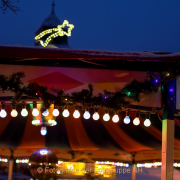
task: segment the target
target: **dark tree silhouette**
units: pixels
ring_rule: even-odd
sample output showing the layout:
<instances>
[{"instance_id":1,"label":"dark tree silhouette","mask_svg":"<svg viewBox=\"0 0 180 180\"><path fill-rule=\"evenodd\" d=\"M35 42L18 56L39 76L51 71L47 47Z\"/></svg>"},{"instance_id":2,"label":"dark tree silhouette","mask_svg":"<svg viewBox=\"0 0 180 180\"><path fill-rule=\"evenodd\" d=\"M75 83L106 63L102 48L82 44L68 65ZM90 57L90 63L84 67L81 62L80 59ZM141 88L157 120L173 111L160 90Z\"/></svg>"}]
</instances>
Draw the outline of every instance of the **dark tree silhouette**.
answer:
<instances>
[{"instance_id":1,"label":"dark tree silhouette","mask_svg":"<svg viewBox=\"0 0 180 180\"><path fill-rule=\"evenodd\" d=\"M0 8L4 14L8 9L14 12L15 14L17 11L21 11L19 7L13 5L13 1L15 0L0 0ZM16 2L19 2L19 0L16 0Z\"/></svg>"}]
</instances>

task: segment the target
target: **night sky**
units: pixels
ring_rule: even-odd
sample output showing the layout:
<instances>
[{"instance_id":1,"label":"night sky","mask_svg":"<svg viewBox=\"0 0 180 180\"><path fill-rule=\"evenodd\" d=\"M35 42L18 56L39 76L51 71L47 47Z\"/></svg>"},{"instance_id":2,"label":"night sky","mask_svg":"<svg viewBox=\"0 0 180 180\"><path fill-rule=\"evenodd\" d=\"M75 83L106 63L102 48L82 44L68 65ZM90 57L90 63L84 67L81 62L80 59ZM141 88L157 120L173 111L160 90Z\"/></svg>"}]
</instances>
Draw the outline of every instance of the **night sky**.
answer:
<instances>
[{"instance_id":1,"label":"night sky","mask_svg":"<svg viewBox=\"0 0 180 180\"><path fill-rule=\"evenodd\" d=\"M75 27L72 31L72 35L69 39L69 44L72 49L91 49L117 51L153 51L176 52L180 52L180 1L176 0L172 1L166 0L106 0L55 0L55 13L61 21L68 20L70 24L74 24ZM9 10L4 14L0 10L0 45L13 45L18 44L22 46L34 46L34 41L35 33L40 27L45 18L51 13L52 5L52 0L19 0L19 3L13 3L20 7L23 12L18 12L15 14Z\"/></svg>"}]
</instances>

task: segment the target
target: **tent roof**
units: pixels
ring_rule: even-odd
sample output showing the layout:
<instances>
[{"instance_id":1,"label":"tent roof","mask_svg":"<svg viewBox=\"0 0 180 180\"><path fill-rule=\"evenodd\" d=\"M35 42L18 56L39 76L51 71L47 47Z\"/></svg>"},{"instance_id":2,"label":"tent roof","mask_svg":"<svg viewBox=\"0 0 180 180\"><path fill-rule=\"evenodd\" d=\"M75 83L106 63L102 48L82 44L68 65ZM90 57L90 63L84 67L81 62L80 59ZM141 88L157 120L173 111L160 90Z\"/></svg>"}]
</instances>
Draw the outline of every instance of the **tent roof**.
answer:
<instances>
[{"instance_id":1,"label":"tent roof","mask_svg":"<svg viewBox=\"0 0 180 180\"><path fill-rule=\"evenodd\" d=\"M116 124L111 121L107 122L103 121L102 118L105 110L101 109L99 110L100 120L94 121L91 117L88 121L82 117L77 119L73 118L72 116L74 108L69 108L70 112L70 116L66 119L61 115L56 118L57 125L53 127L47 127L47 135L43 137L40 133L40 126L33 126L31 122L33 118L31 114L32 106L27 105L27 109L29 113L28 117L23 117L20 115L21 105L16 110L20 113L15 119L10 116L11 107L6 104L6 108L8 116L5 119L1 119L0 134L0 155L9 155L10 151L7 149L14 149L15 155L16 157L27 156L31 155L35 149L44 148L52 149L58 157L65 159L72 159L71 152L73 151L80 155L87 156L92 159L114 159L118 160L131 161L131 153L138 152L141 153L137 156L137 160L148 159L160 159L161 141L161 122L156 114L151 114L151 119L152 125L149 127L144 127L143 122L145 116L142 115L140 119L142 123L138 126L134 126L132 122L128 125L123 123L123 119L125 115L124 111L120 115L120 122ZM175 137L176 160L179 160L180 138L179 133L180 127L176 124ZM135 118L135 113L130 113L131 120ZM93 115L93 109L89 112Z\"/></svg>"}]
</instances>

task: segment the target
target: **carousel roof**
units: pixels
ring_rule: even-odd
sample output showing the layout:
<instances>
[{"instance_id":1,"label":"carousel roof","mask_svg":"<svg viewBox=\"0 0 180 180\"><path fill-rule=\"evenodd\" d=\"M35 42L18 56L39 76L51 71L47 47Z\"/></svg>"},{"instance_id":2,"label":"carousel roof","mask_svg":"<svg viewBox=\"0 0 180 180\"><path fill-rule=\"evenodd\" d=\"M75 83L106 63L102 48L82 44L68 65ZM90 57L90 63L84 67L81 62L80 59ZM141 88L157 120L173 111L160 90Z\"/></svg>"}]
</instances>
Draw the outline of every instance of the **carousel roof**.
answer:
<instances>
[{"instance_id":1,"label":"carousel roof","mask_svg":"<svg viewBox=\"0 0 180 180\"><path fill-rule=\"evenodd\" d=\"M44 148L52 149L59 158L70 159L73 157L68 153L73 151L87 156L93 159L116 159L128 161L132 161L129 155L134 152L143 152L145 155L139 157L140 159L146 157L146 158L159 159L161 147L161 132L162 124L157 114L152 114L151 119L152 125L149 127L145 127L143 123L145 116L140 117L141 122L139 126L134 126L131 120L131 124L124 124L123 119L125 115L124 111L120 113L120 122L114 124L112 121L106 122L101 118L106 111L102 109L99 110L100 120L96 121L91 118L87 120L82 117L76 119L72 116L74 109L73 107L69 108L70 112L70 116L66 118L61 115L56 117L57 125L52 127L47 127L47 135L43 137L40 133L40 126L36 126L32 125L33 116L32 115L32 106L27 104L27 109L30 114L26 117L21 117L20 112L22 107L18 105L17 111L19 112L18 116L14 118L10 116L11 108L10 106L6 105L7 117L3 119L1 117L0 136L0 154L5 155L9 155L9 149L13 149L16 157L31 155L35 149ZM180 139L179 133L180 128L177 124L175 127L175 142L174 146L178 154L177 159L179 159ZM130 116L132 121L135 117L136 113L131 111ZM55 119L52 115L46 116L48 117L41 116L41 118L50 119ZM93 115L93 109L89 112ZM176 124L180 121L176 119Z\"/></svg>"},{"instance_id":2,"label":"carousel roof","mask_svg":"<svg viewBox=\"0 0 180 180\"><path fill-rule=\"evenodd\" d=\"M40 128L42 127L32 125L32 121L33 119L30 105L26 105L30 115L23 117L20 114L21 106L18 107L19 114L15 119L10 116L11 107L7 105L6 109L8 116L4 119L1 118L0 135L0 155L10 156L11 152L10 149L14 150L14 157L30 156L36 149L43 148L50 148L59 158L66 159L72 159L72 152L75 152L77 156L86 156L92 159L110 159L128 161L132 161L131 153L137 152L136 159L138 161L150 159L161 159L161 154L162 124L157 114L151 114L152 125L149 127L144 127L143 122L144 116L141 116L141 123L139 126L135 126L131 123L127 125L122 122L126 113L122 112L120 115L120 122L116 123L103 121L102 117L104 113L103 109L100 110L100 120L95 122L92 118L86 121L83 117L76 119L72 117L73 109L70 109L71 117L65 118L61 115L56 118L57 125L53 127L47 127L47 135L43 137L40 133ZM179 59L180 55L179 53L174 54L153 52L116 52L108 51L86 50L76 50L52 48L28 47L0 46L0 64L6 64L44 66L60 67L64 66L69 67L77 67L99 68L99 64L107 65L107 67L101 67L106 69L111 68L127 70L140 70L144 71L152 69L154 70L165 67L165 63L175 62ZM175 142L174 146L175 150L175 159L180 161L180 136L178 132L180 128L178 124L179 120L175 118ZM130 114L131 120L135 117L135 113Z\"/></svg>"}]
</instances>

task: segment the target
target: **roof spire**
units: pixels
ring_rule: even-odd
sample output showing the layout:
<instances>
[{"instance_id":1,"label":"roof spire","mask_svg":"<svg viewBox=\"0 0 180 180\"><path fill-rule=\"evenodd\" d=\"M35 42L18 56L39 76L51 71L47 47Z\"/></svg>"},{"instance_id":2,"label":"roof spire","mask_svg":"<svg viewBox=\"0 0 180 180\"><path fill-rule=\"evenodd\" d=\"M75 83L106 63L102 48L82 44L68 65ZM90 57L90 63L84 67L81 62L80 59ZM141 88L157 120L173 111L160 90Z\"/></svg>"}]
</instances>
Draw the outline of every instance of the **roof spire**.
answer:
<instances>
[{"instance_id":1,"label":"roof spire","mask_svg":"<svg viewBox=\"0 0 180 180\"><path fill-rule=\"evenodd\" d=\"M54 14L54 7L55 5L54 0L53 0L52 5L52 14Z\"/></svg>"}]
</instances>

